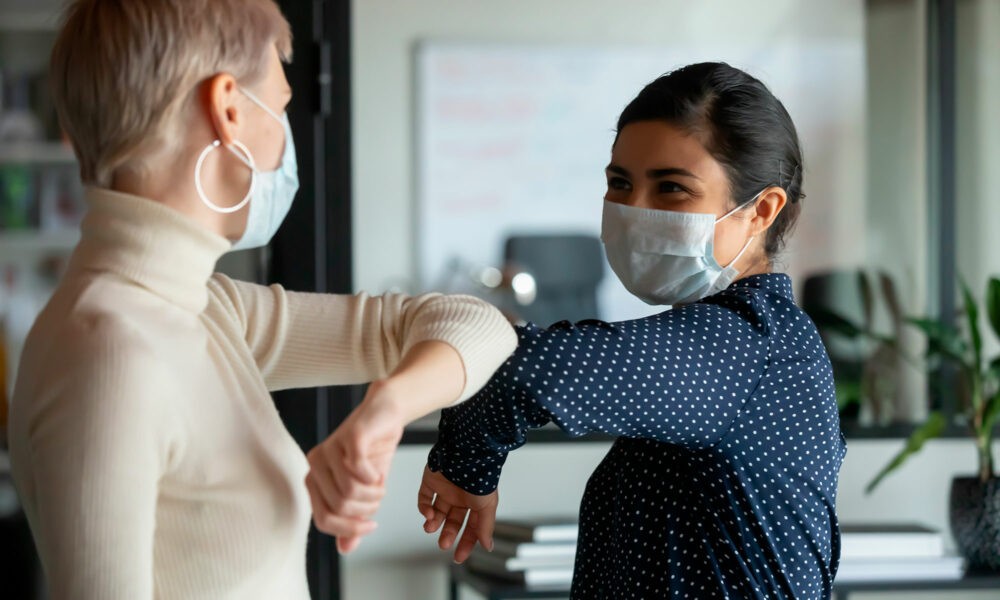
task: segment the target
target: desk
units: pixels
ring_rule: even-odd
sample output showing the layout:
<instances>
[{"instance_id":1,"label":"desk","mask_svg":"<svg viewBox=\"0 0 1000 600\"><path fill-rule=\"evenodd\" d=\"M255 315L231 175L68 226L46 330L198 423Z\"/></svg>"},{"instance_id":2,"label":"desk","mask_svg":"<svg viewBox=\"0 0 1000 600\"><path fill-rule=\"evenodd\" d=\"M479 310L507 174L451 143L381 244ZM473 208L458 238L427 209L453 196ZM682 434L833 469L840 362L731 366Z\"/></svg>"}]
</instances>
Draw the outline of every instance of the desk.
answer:
<instances>
[{"instance_id":1,"label":"desk","mask_svg":"<svg viewBox=\"0 0 1000 600\"><path fill-rule=\"evenodd\" d=\"M459 590L464 586L476 591L488 600L527 599L568 599L568 588L527 589L523 586L490 576L472 572L464 566L451 564L449 576L449 600L459 600ZM852 592L902 592L919 591L923 592L965 590L996 590L1000 599L1000 573L989 575L969 575L957 580L925 581L883 581L873 582L835 583L834 592L836 600L848 600Z\"/></svg>"}]
</instances>

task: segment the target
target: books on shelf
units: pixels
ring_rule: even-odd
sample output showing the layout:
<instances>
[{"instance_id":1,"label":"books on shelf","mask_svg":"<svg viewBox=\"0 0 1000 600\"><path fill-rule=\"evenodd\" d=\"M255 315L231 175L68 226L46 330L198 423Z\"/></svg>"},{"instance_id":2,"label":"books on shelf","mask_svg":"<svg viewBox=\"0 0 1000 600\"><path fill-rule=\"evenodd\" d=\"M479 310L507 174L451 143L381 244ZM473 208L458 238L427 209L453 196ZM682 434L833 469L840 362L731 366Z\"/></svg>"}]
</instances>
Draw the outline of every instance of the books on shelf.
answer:
<instances>
[{"instance_id":1,"label":"books on shelf","mask_svg":"<svg viewBox=\"0 0 1000 600\"><path fill-rule=\"evenodd\" d=\"M572 582L574 564L572 557L521 558L500 554L495 549L492 554L480 548L476 548L467 561L468 569L522 585L529 589L547 587L568 588Z\"/></svg>"},{"instance_id":2,"label":"books on shelf","mask_svg":"<svg viewBox=\"0 0 1000 600\"><path fill-rule=\"evenodd\" d=\"M841 560L852 559L919 557L939 557L944 555L944 537L941 532L921 525L908 523L886 524L859 524L841 524Z\"/></svg>"},{"instance_id":3,"label":"books on shelf","mask_svg":"<svg viewBox=\"0 0 1000 600\"><path fill-rule=\"evenodd\" d=\"M835 580L840 583L874 581L918 581L960 579L964 573L964 560L957 556L940 556L938 557L914 557L859 559L846 559L841 561Z\"/></svg>"},{"instance_id":4,"label":"books on shelf","mask_svg":"<svg viewBox=\"0 0 1000 600\"><path fill-rule=\"evenodd\" d=\"M474 550L467 563L471 570L523 585L527 588L551 588L568 589L571 583L576 550L577 524L573 518L546 518L542 519L497 520L494 532L494 549L492 553L478 547Z\"/></svg>"},{"instance_id":5,"label":"books on shelf","mask_svg":"<svg viewBox=\"0 0 1000 600\"><path fill-rule=\"evenodd\" d=\"M494 537L494 553L512 557L532 559L533 558L540 558L563 557L572 560L575 556L577 546L575 542L555 543L518 542Z\"/></svg>"},{"instance_id":6,"label":"books on shelf","mask_svg":"<svg viewBox=\"0 0 1000 600\"><path fill-rule=\"evenodd\" d=\"M572 583L573 567L542 568L532 569L522 571L511 571L497 574L489 573L505 581L523 586L527 589L551 588L556 589L569 589ZM470 569L475 570L470 564Z\"/></svg>"},{"instance_id":7,"label":"books on shelf","mask_svg":"<svg viewBox=\"0 0 1000 600\"><path fill-rule=\"evenodd\" d=\"M960 579L964 572L964 562L961 557L946 555L943 534L938 530L912 523L841 524L841 559L836 578L838 582L895 581L918 581Z\"/></svg>"},{"instance_id":8,"label":"books on shelf","mask_svg":"<svg viewBox=\"0 0 1000 600\"><path fill-rule=\"evenodd\" d=\"M841 558L836 578L837 582L922 581L960 579L964 574L963 558L946 554L943 535L940 531L916 524L897 523L893 524L841 524ZM578 526L574 519L546 519L497 520L494 533L494 549L492 553L478 547L473 552L467 564L471 570L532 588L570 588L577 544Z\"/></svg>"},{"instance_id":9,"label":"books on shelf","mask_svg":"<svg viewBox=\"0 0 1000 600\"><path fill-rule=\"evenodd\" d=\"M562 518L543 518L540 519L500 520L496 521L494 533L495 537L517 542L537 542L541 543L564 542L576 543L578 531L578 525L575 520Z\"/></svg>"},{"instance_id":10,"label":"books on shelf","mask_svg":"<svg viewBox=\"0 0 1000 600\"><path fill-rule=\"evenodd\" d=\"M522 558L500 554L495 551L490 553L477 547L469 557L469 566L475 570L500 575L510 572L559 568L573 568L574 557L556 557Z\"/></svg>"}]
</instances>

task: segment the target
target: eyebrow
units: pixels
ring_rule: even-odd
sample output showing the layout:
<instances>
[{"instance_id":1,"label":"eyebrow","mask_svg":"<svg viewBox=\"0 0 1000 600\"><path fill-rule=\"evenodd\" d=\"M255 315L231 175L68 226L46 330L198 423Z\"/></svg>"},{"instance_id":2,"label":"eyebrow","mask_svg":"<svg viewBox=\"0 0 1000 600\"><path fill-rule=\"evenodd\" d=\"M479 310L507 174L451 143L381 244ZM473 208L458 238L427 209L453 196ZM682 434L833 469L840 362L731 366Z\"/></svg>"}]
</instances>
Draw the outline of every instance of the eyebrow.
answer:
<instances>
[{"instance_id":1,"label":"eyebrow","mask_svg":"<svg viewBox=\"0 0 1000 600\"><path fill-rule=\"evenodd\" d=\"M693 178L700 181L700 178L689 171L685 169L673 167L647 170L646 174L647 178L652 179L658 179L670 176L680 176ZM631 178L629 171L620 166L613 164L607 165L606 170L626 177Z\"/></svg>"}]
</instances>

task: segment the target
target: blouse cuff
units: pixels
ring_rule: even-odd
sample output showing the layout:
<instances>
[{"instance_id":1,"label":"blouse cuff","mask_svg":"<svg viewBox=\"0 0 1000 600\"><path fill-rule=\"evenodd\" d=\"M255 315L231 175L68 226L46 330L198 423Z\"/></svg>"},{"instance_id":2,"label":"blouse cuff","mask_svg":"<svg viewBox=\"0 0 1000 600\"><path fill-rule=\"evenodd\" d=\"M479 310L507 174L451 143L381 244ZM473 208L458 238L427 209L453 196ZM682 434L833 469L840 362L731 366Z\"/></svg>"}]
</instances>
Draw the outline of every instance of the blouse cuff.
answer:
<instances>
[{"instance_id":1,"label":"blouse cuff","mask_svg":"<svg viewBox=\"0 0 1000 600\"><path fill-rule=\"evenodd\" d=\"M450 481L467 492L478 495L488 495L497 489L503 465L508 453L489 446L487 441L458 440L449 424L454 409L444 409L441 418L439 440L432 448L428 457L428 466L432 472L440 472Z\"/></svg>"}]
</instances>

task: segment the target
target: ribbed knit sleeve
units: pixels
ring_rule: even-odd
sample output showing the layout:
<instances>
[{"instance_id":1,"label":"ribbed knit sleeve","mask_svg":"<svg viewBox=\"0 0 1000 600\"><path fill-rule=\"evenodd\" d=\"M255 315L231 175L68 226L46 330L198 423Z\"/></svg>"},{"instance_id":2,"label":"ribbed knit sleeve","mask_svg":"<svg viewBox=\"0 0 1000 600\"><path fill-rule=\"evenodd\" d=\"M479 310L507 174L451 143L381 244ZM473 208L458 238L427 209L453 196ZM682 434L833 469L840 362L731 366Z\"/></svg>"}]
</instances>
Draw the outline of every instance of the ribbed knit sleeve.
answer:
<instances>
[{"instance_id":1,"label":"ribbed knit sleeve","mask_svg":"<svg viewBox=\"0 0 1000 600\"><path fill-rule=\"evenodd\" d=\"M340 295L290 292L277 285L267 287L232 280L222 275L215 275L209 285L211 299L208 310L223 311L241 330L270 390L328 385L364 383L387 376L410 348L423 341L441 341L453 347L461 357L465 372L465 384L459 401L467 399L484 385L492 374L515 349L516 337L512 327L498 310L484 301L472 297L430 294L413 297L399 294L371 297L366 294Z\"/></svg>"}]
</instances>

